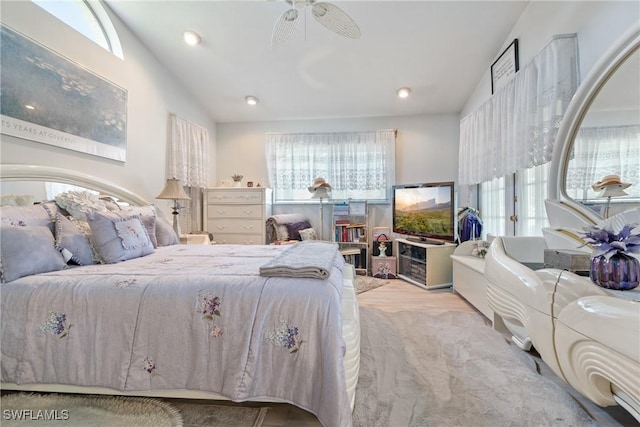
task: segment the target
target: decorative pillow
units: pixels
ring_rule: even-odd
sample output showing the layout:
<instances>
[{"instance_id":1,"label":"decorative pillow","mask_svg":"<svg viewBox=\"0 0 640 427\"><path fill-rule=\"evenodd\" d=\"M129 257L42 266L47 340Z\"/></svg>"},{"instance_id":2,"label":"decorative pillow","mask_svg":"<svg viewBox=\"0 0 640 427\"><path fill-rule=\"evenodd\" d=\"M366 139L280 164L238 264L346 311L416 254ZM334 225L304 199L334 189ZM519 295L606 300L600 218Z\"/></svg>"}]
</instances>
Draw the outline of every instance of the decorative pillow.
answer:
<instances>
[{"instance_id":1,"label":"decorative pillow","mask_svg":"<svg viewBox=\"0 0 640 427\"><path fill-rule=\"evenodd\" d=\"M171 223L163 217L159 216L156 219L156 231L157 245L161 247L162 246L167 246L174 245L180 243L179 238L175 232Z\"/></svg>"},{"instance_id":2,"label":"decorative pillow","mask_svg":"<svg viewBox=\"0 0 640 427\"><path fill-rule=\"evenodd\" d=\"M307 228L305 229L299 231L299 233L302 241L303 240L316 240L317 236L315 230L312 228Z\"/></svg>"},{"instance_id":3,"label":"decorative pillow","mask_svg":"<svg viewBox=\"0 0 640 427\"><path fill-rule=\"evenodd\" d=\"M96 248L102 259L107 263L114 263L147 255L154 252L154 247L138 215L129 216L122 216L116 212L91 212L87 214L88 222L92 230L93 238Z\"/></svg>"},{"instance_id":4,"label":"decorative pillow","mask_svg":"<svg viewBox=\"0 0 640 427\"><path fill-rule=\"evenodd\" d=\"M86 214L96 211L99 212L106 212L107 210L106 203L98 198L98 195L87 191L69 191L55 195L55 200L59 206L67 211L72 216L80 220L86 220Z\"/></svg>"},{"instance_id":5,"label":"decorative pillow","mask_svg":"<svg viewBox=\"0 0 640 427\"><path fill-rule=\"evenodd\" d=\"M44 204L35 204L37 205L25 206L8 206L0 207L0 216L2 225L25 226L47 226L53 234L54 228L55 215L52 219L48 210L46 209Z\"/></svg>"},{"instance_id":6,"label":"decorative pillow","mask_svg":"<svg viewBox=\"0 0 640 427\"><path fill-rule=\"evenodd\" d=\"M138 207L131 207L123 208L120 214L123 215L139 215L143 224L152 243L154 248L158 248L158 243L156 235L156 224L157 220L155 207L151 205L146 206Z\"/></svg>"},{"instance_id":7,"label":"decorative pillow","mask_svg":"<svg viewBox=\"0 0 640 427\"><path fill-rule=\"evenodd\" d=\"M0 241L0 273L2 282L9 282L25 276L41 273L60 270L64 268L66 264L61 254L54 246L54 237L49 228L45 226L1 226L0 231L1 236Z\"/></svg>"},{"instance_id":8,"label":"decorative pillow","mask_svg":"<svg viewBox=\"0 0 640 427\"><path fill-rule=\"evenodd\" d=\"M285 224L287 228L288 236L288 240L301 240L300 230L311 228L311 225L308 220L304 220L299 222L294 222Z\"/></svg>"},{"instance_id":9,"label":"decorative pillow","mask_svg":"<svg viewBox=\"0 0 640 427\"><path fill-rule=\"evenodd\" d=\"M94 263L94 253L89 240L88 236L80 232L74 223L61 214L59 212L56 216L55 235L55 246L62 254L65 260L70 260L79 265L90 265Z\"/></svg>"}]
</instances>

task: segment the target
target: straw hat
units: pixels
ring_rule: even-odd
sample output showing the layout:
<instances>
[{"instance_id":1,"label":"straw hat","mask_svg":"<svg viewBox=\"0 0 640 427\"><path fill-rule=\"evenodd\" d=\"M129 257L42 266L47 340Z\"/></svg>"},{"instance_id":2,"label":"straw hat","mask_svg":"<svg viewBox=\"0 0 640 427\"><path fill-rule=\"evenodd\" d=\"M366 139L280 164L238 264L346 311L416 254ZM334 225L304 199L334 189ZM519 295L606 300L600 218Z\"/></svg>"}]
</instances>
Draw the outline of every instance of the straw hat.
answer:
<instances>
[{"instance_id":1,"label":"straw hat","mask_svg":"<svg viewBox=\"0 0 640 427\"><path fill-rule=\"evenodd\" d=\"M319 188L323 188L327 190L325 191L330 191L332 187L331 186L331 185L326 182L324 178L319 177L314 180L314 181L312 186L308 187L308 191L312 193L317 192L315 191Z\"/></svg>"},{"instance_id":2,"label":"straw hat","mask_svg":"<svg viewBox=\"0 0 640 427\"><path fill-rule=\"evenodd\" d=\"M626 189L632 185L629 183L623 183L618 175L608 175L604 177L603 176L602 180L598 181L592 185L592 189L596 191L602 190L610 186L617 186L621 189Z\"/></svg>"}]
</instances>

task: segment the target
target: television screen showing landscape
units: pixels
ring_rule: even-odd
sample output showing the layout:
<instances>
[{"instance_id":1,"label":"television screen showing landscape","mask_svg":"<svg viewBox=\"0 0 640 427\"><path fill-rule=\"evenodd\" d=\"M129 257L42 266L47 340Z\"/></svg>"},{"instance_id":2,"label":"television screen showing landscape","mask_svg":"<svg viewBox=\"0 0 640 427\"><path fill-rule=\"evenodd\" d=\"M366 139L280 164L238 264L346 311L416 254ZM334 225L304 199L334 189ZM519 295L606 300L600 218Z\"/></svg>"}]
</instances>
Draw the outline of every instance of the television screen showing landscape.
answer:
<instances>
[{"instance_id":1,"label":"television screen showing landscape","mask_svg":"<svg viewBox=\"0 0 640 427\"><path fill-rule=\"evenodd\" d=\"M395 207L394 214L394 228L396 232L429 236L434 236L450 237L454 235L452 216L451 186L445 186L396 188L394 196Z\"/></svg>"}]
</instances>

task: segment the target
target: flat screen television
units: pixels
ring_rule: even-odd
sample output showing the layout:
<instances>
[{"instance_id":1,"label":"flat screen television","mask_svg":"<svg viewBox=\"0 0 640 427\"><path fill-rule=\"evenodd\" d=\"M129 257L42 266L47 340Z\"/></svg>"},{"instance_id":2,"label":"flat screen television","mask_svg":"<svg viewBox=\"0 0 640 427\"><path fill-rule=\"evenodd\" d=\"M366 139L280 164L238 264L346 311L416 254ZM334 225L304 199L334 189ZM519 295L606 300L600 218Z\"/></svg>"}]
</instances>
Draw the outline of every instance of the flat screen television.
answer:
<instances>
[{"instance_id":1,"label":"flat screen television","mask_svg":"<svg viewBox=\"0 0 640 427\"><path fill-rule=\"evenodd\" d=\"M406 235L412 240L423 241L427 243L452 242L456 241L457 227L455 201L455 187L454 182L438 182L436 183L406 184L393 186L393 229L394 233Z\"/></svg>"}]
</instances>

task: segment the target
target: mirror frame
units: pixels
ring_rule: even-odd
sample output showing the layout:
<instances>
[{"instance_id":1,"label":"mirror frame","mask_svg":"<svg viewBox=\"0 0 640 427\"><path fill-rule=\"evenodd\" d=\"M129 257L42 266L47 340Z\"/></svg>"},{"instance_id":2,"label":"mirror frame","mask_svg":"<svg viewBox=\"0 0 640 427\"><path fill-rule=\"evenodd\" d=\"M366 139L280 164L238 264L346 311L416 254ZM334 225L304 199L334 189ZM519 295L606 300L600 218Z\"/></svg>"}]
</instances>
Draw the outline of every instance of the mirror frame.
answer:
<instances>
[{"instance_id":1,"label":"mirror frame","mask_svg":"<svg viewBox=\"0 0 640 427\"><path fill-rule=\"evenodd\" d=\"M551 226L564 226L575 227L577 219L584 225L593 225L603 220L601 216L587 207L569 197L566 191L566 173L574 140L590 107L602 88L623 63L640 48L640 23L636 23L623 34L602 56L596 63L580 85L569 105L558 131L549 172L548 191L548 198L546 202L548 219Z\"/></svg>"}]
</instances>

